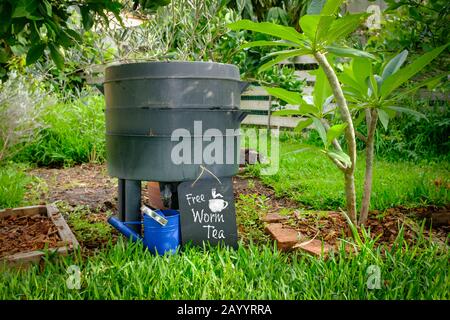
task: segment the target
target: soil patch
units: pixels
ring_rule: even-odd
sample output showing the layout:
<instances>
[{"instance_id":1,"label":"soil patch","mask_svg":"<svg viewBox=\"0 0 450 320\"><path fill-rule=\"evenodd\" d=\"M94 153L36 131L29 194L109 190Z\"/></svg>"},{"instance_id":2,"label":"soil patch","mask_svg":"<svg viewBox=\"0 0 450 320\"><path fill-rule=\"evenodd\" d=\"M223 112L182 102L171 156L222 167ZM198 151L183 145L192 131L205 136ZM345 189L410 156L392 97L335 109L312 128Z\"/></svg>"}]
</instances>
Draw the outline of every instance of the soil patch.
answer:
<instances>
[{"instance_id":1,"label":"soil patch","mask_svg":"<svg viewBox=\"0 0 450 320\"><path fill-rule=\"evenodd\" d=\"M116 208L117 179L111 178L107 174L105 165L91 164L84 164L64 169L46 168L39 168L30 170L29 173L44 180L48 189L39 196L44 203L49 203L62 201L67 203L72 206L86 206L93 210L100 209L107 210Z\"/></svg>"}]
</instances>

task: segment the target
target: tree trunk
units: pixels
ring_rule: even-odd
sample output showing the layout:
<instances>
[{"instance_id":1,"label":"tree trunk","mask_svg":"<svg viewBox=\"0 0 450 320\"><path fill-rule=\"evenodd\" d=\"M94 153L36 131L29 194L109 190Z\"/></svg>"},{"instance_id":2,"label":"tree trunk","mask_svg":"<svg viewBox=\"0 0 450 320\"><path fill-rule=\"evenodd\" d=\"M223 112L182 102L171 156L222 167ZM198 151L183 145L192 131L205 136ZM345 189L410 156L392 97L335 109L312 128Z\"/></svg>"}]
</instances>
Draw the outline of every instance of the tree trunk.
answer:
<instances>
[{"instance_id":1,"label":"tree trunk","mask_svg":"<svg viewBox=\"0 0 450 320\"><path fill-rule=\"evenodd\" d=\"M355 132L350 112L340 84L334 70L323 53L315 52L314 55L317 61L322 68L328 80L340 112L342 118L347 125L345 136L347 144L347 151L351 161L351 166L344 169L347 213L353 222L357 223L356 199L356 195L354 181L354 174L356 163L356 149Z\"/></svg>"},{"instance_id":2,"label":"tree trunk","mask_svg":"<svg viewBox=\"0 0 450 320\"><path fill-rule=\"evenodd\" d=\"M371 111L367 109L368 115L368 130L366 146L366 163L364 183L364 191L363 193L361 209L359 221L360 224L364 224L367 222L371 196L372 188L373 160L374 162L374 150L375 134L378 116L376 108Z\"/></svg>"},{"instance_id":3,"label":"tree trunk","mask_svg":"<svg viewBox=\"0 0 450 320\"><path fill-rule=\"evenodd\" d=\"M344 173L345 177L345 185L346 203L348 214L353 223L357 224L358 218L357 220L356 201L356 194L354 178L354 173L346 173L348 172Z\"/></svg>"}]
</instances>

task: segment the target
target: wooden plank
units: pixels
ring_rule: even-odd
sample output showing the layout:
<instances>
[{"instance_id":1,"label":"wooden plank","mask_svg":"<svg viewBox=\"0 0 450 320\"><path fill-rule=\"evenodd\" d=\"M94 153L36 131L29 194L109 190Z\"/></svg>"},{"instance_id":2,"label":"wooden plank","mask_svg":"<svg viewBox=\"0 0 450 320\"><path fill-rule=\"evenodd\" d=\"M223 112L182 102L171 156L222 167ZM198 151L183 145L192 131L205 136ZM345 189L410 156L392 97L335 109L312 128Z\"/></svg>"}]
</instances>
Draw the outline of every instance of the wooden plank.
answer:
<instances>
[{"instance_id":1,"label":"wooden plank","mask_svg":"<svg viewBox=\"0 0 450 320\"><path fill-rule=\"evenodd\" d=\"M255 115L249 114L251 115L247 115L247 116L242 122L242 124L257 125L267 126L268 125L269 117L266 115Z\"/></svg>"},{"instance_id":2,"label":"wooden plank","mask_svg":"<svg viewBox=\"0 0 450 320\"><path fill-rule=\"evenodd\" d=\"M306 120L302 118L291 117L270 116L270 126L274 127L278 127L295 128L300 121ZM249 115L243 120L242 124L253 125L268 126L269 122L269 115Z\"/></svg>"},{"instance_id":3,"label":"wooden plank","mask_svg":"<svg viewBox=\"0 0 450 320\"><path fill-rule=\"evenodd\" d=\"M302 95L312 96L314 88L311 86L305 86L303 89L302 93L304 94Z\"/></svg>"},{"instance_id":4,"label":"wooden plank","mask_svg":"<svg viewBox=\"0 0 450 320\"><path fill-rule=\"evenodd\" d=\"M8 266L13 267L26 267L33 263L39 263L43 256L45 256L45 251L32 251L30 252L19 253L12 255L3 258L6 262ZM54 249L47 249L54 253L55 251L60 255L67 255L67 247L62 247Z\"/></svg>"},{"instance_id":5,"label":"wooden plank","mask_svg":"<svg viewBox=\"0 0 450 320\"><path fill-rule=\"evenodd\" d=\"M251 85L240 95L243 96L267 96L269 95L267 91L260 86L255 86Z\"/></svg>"},{"instance_id":6,"label":"wooden plank","mask_svg":"<svg viewBox=\"0 0 450 320\"><path fill-rule=\"evenodd\" d=\"M18 217L25 216L42 215L46 215L47 209L45 205L40 205L36 206L30 206L11 209L8 209L0 210L0 218L4 218L13 216Z\"/></svg>"},{"instance_id":7,"label":"wooden plank","mask_svg":"<svg viewBox=\"0 0 450 320\"><path fill-rule=\"evenodd\" d=\"M78 248L79 244L77 240L69 227L58 210L54 205L47 205L47 215L53 222L57 228L59 234L62 241L65 243L69 250Z\"/></svg>"},{"instance_id":8,"label":"wooden plank","mask_svg":"<svg viewBox=\"0 0 450 320\"><path fill-rule=\"evenodd\" d=\"M270 122L271 126L275 127L279 127L294 128L297 126L300 121L304 121L304 119L296 117L285 117L275 116L271 116Z\"/></svg>"},{"instance_id":9,"label":"wooden plank","mask_svg":"<svg viewBox=\"0 0 450 320\"><path fill-rule=\"evenodd\" d=\"M302 56L298 56L293 59L293 62L296 64L317 64L317 62L315 58L311 55L304 55Z\"/></svg>"},{"instance_id":10,"label":"wooden plank","mask_svg":"<svg viewBox=\"0 0 450 320\"><path fill-rule=\"evenodd\" d=\"M36 205L38 206L33 206L10 209L7 209L0 211L0 218L3 218L11 216L15 216L19 217L21 216L46 215L50 218L57 228L57 230L62 242L65 243L65 246L54 248L49 248L49 252L56 252L61 255L65 255L72 250L79 247L79 244L66 222L58 210L54 205ZM45 252L41 250L34 250L36 251L22 252L1 258L0 262L4 261L8 266L17 267L25 267L32 263L38 263L45 254Z\"/></svg>"},{"instance_id":11,"label":"wooden plank","mask_svg":"<svg viewBox=\"0 0 450 320\"><path fill-rule=\"evenodd\" d=\"M245 110L268 111L269 109L269 101L261 100L242 100L240 104L240 109Z\"/></svg>"},{"instance_id":12,"label":"wooden plank","mask_svg":"<svg viewBox=\"0 0 450 320\"><path fill-rule=\"evenodd\" d=\"M279 64L283 65L286 64L317 64L317 62L313 56L311 55L306 55L302 56L299 56L292 59L289 59L281 61Z\"/></svg>"}]
</instances>

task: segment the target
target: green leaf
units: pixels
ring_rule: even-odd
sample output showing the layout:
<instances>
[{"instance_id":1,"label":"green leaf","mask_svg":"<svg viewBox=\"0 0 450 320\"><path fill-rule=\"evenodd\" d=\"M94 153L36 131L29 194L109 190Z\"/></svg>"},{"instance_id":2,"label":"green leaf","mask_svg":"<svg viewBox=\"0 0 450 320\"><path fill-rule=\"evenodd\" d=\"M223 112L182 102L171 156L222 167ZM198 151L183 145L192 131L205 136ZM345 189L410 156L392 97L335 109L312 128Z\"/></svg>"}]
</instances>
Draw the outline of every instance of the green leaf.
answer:
<instances>
[{"instance_id":1,"label":"green leaf","mask_svg":"<svg viewBox=\"0 0 450 320\"><path fill-rule=\"evenodd\" d=\"M307 102L303 100L303 102L300 106L299 108L300 112L304 115L308 114L317 115L319 111L319 110L316 106L306 103Z\"/></svg>"},{"instance_id":2,"label":"green leaf","mask_svg":"<svg viewBox=\"0 0 450 320\"><path fill-rule=\"evenodd\" d=\"M298 132L301 131L312 124L313 122L313 118L307 118L307 119L300 121L299 122L295 128L294 130Z\"/></svg>"},{"instance_id":3,"label":"green leaf","mask_svg":"<svg viewBox=\"0 0 450 320\"><path fill-rule=\"evenodd\" d=\"M359 126L362 122L363 121L365 120L365 113L364 111L360 111L354 122L354 126L355 128Z\"/></svg>"},{"instance_id":4,"label":"green leaf","mask_svg":"<svg viewBox=\"0 0 450 320\"><path fill-rule=\"evenodd\" d=\"M343 90L345 94L349 94L351 92L357 99L362 100L363 98L367 93L367 87L365 86L361 86L361 83L354 79L352 71L350 67L346 67L343 72L338 75L338 77L341 83L345 86ZM366 89L365 90L362 88L366 87Z\"/></svg>"},{"instance_id":5,"label":"green leaf","mask_svg":"<svg viewBox=\"0 0 450 320\"><path fill-rule=\"evenodd\" d=\"M304 15L300 20L300 26L305 35L314 43L318 43L325 37L330 26L334 19L334 16L314 15Z\"/></svg>"},{"instance_id":6,"label":"green leaf","mask_svg":"<svg viewBox=\"0 0 450 320\"><path fill-rule=\"evenodd\" d=\"M297 105L299 106L306 103L298 92L294 92L286 90L282 88L264 87L263 85L263 89L265 90L271 95L288 103L288 104Z\"/></svg>"},{"instance_id":7,"label":"green leaf","mask_svg":"<svg viewBox=\"0 0 450 320\"><path fill-rule=\"evenodd\" d=\"M288 41L252 41L254 42L249 42L244 44L240 46L240 49L242 49L260 46L281 46L298 47L298 44Z\"/></svg>"},{"instance_id":8,"label":"green leaf","mask_svg":"<svg viewBox=\"0 0 450 320\"><path fill-rule=\"evenodd\" d=\"M342 124L339 124L331 126L327 132L326 134L327 140L327 144L330 145L334 139L335 139L342 135L347 126L346 122Z\"/></svg>"},{"instance_id":9,"label":"green leaf","mask_svg":"<svg viewBox=\"0 0 450 320\"><path fill-rule=\"evenodd\" d=\"M85 6L80 7L80 11L82 19L82 23L85 30L90 30L92 27L94 23L93 17L89 11L89 8Z\"/></svg>"},{"instance_id":10,"label":"green leaf","mask_svg":"<svg viewBox=\"0 0 450 320\"><path fill-rule=\"evenodd\" d=\"M378 75L370 74L366 80L367 85L369 89L368 95L370 96L373 94L376 99L378 99L379 92L381 87L381 83L382 79Z\"/></svg>"},{"instance_id":11,"label":"green leaf","mask_svg":"<svg viewBox=\"0 0 450 320\"><path fill-rule=\"evenodd\" d=\"M15 8L12 14L12 18L17 18L26 17L30 19L33 18L39 18L37 17L33 17L32 15L36 10L39 4L37 0L21 0L17 1L13 1L15 2Z\"/></svg>"},{"instance_id":12,"label":"green leaf","mask_svg":"<svg viewBox=\"0 0 450 320\"><path fill-rule=\"evenodd\" d=\"M82 36L76 31L72 29L67 28L65 31L74 41L78 42L82 42L83 40Z\"/></svg>"},{"instance_id":13,"label":"green leaf","mask_svg":"<svg viewBox=\"0 0 450 320\"><path fill-rule=\"evenodd\" d=\"M361 84L361 88L365 89L365 91L366 92L362 91L367 94L367 86L363 84L365 84L365 79L371 75L372 73L372 61L370 58L364 57L356 57L352 59L352 69L354 73L355 77L356 80Z\"/></svg>"},{"instance_id":14,"label":"green leaf","mask_svg":"<svg viewBox=\"0 0 450 320\"><path fill-rule=\"evenodd\" d=\"M332 150L334 151L327 151L326 154L332 158L337 160L339 161L348 167L351 166L351 162L350 158L345 152L337 150Z\"/></svg>"},{"instance_id":15,"label":"green leaf","mask_svg":"<svg viewBox=\"0 0 450 320\"><path fill-rule=\"evenodd\" d=\"M294 28L278 25L273 23L267 22L256 23L250 20L244 19L227 25L232 30L249 30L258 32L270 35L302 45L303 45L305 39L303 35L297 32Z\"/></svg>"},{"instance_id":16,"label":"green leaf","mask_svg":"<svg viewBox=\"0 0 450 320\"><path fill-rule=\"evenodd\" d=\"M50 17L52 16L52 7L50 3L46 0L43 0L43 4L44 3L47 15Z\"/></svg>"},{"instance_id":17,"label":"green leaf","mask_svg":"<svg viewBox=\"0 0 450 320\"><path fill-rule=\"evenodd\" d=\"M316 115L318 111L316 107L306 103L304 103L296 110L292 109L288 109L278 110L273 112L272 115L279 116L286 116L299 115L303 116L308 115Z\"/></svg>"},{"instance_id":18,"label":"green leaf","mask_svg":"<svg viewBox=\"0 0 450 320\"><path fill-rule=\"evenodd\" d=\"M385 111L381 109L377 109L378 117L378 118L382 124L385 130L386 131L387 131L389 122L389 114Z\"/></svg>"},{"instance_id":19,"label":"green leaf","mask_svg":"<svg viewBox=\"0 0 450 320\"><path fill-rule=\"evenodd\" d=\"M5 49L0 47L0 63L7 63L9 61L10 57L10 53L8 53Z\"/></svg>"},{"instance_id":20,"label":"green leaf","mask_svg":"<svg viewBox=\"0 0 450 320\"><path fill-rule=\"evenodd\" d=\"M359 50L352 48L337 47L331 46L327 46L326 48L328 52L332 53L338 56L351 57L363 57L373 59L377 59L373 55L367 52Z\"/></svg>"},{"instance_id":21,"label":"green leaf","mask_svg":"<svg viewBox=\"0 0 450 320\"><path fill-rule=\"evenodd\" d=\"M313 94L313 99L315 106L321 110L322 110L323 105L327 98L332 94L332 90L327 79L325 74L322 68L317 69L316 78Z\"/></svg>"},{"instance_id":22,"label":"green leaf","mask_svg":"<svg viewBox=\"0 0 450 320\"><path fill-rule=\"evenodd\" d=\"M258 69L258 72L262 72L283 61L291 57L303 55L310 53L311 53L310 50L302 49L295 49L293 50L289 50L285 52L287 53L281 54L280 54L275 58L271 60L263 65Z\"/></svg>"},{"instance_id":23,"label":"green leaf","mask_svg":"<svg viewBox=\"0 0 450 320\"><path fill-rule=\"evenodd\" d=\"M423 55L415 60L410 64L397 72L391 75L384 80L381 90L381 98L385 99L396 89L407 81L421 70L434 59L443 51L445 50L450 43L433 50Z\"/></svg>"},{"instance_id":24,"label":"green leaf","mask_svg":"<svg viewBox=\"0 0 450 320\"><path fill-rule=\"evenodd\" d=\"M49 43L50 55L51 57L58 69L62 70L64 67L64 58L60 51L59 50L53 43Z\"/></svg>"},{"instance_id":25,"label":"green leaf","mask_svg":"<svg viewBox=\"0 0 450 320\"><path fill-rule=\"evenodd\" d=\"M33 64L34 63L43 55L45 47L45 44L41 44L43 43L39 44L38 44L31 47L28 52L26 58L26 64L29 65Z\"/></svg>"},{"instance_id":26,"label":"green leaf","mask_svg":"<svg viewBox=\"0 0 450 320\"><path fill-rule=\"evenodd\" d=\"M405 50L400 53L390 60L388 62L383 69L382 75L381 76L383 80L384 80L391 75L397 72L401 67L406 60L409 51Z\"/></svg>"},{"instance_id":27,"label":"green leaf","mask_svg":"<svg viewBox=\"0 0 450 320\"><path fill-rule=\"evenodd\" d=\"M325 128L322 123L318 118L313 117L313 124L315 129L319 134L319 135L322 140L325 147L327 148L328 145L327 140L327 136Z\"/></svg>"},{"instance_id":28,"label":"green leaf","mask_svg":"<svg viewBox=\"0 0 450 320\"><path fill-rule=\"evenodd\" d=\"M386 107L386 109L392 110L397 112L409 114L414 116L418 119L420 119L420 118L428 120L425 115L415 110L414 110L407 108L395 106L388 106L390 107Z\"/></svg>"},{"instance_id":29,"label":"green leaf","mask_svg":"<svg viewBox=\"0 0 450 320\"><path fill-rule=\"evenodd\" d=\"M342 4L344 0L327 0L322 9L321 12L322 15L332 15L336 13L336 12Z\"/></svg>"},{"instance_id":30,"label":"green leaf","mask_svg":"<svg viewBox=\"0 0 450 320\"><path fill-rule=\"evenodd\" d=\"M30 13L27 11L25 6L17 6L14 11L12 15L12 18L16 18L25 17Z\"/></svg>"},{"instance_id":31,"label":"green leaf","mask_svg":"<svg viewBox=\"0 0 450 320\"><path fill-rule=\"evenodd\" d=\"M367 13L363 13L359 14L350 14L338 19L334 20L329 29L327 36L327 41L330 43L337 40L341 39L345 37L354 31L368 15Z\"/></svg>"}]
</instances>

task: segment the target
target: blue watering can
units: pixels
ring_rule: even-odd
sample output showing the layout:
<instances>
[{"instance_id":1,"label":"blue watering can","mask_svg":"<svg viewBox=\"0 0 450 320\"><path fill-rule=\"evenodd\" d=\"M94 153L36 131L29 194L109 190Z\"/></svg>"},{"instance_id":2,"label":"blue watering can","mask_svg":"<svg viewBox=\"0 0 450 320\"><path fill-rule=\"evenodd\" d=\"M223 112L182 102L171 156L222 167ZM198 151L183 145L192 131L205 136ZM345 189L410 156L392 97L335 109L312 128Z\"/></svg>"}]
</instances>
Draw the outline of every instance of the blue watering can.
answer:
<instances>
[{"instance_id":1,"label":"blue watering can","mask_svg":"<svg viewBox=\"0 0 450 320\"><path fill-rule=\"evenodd\" d=\"M166 253L174 254L180 244L180 215L178 211L168 209L170 210L157 210L153 211L160 217L157 219L147 214L143 214L143 222L139 221L122 222L115 217L111 217L107 220L110 224L125 236L134 242L138 241L142 241L145 246L154 254L164 255ZM127 226L127 224L143 224L144 235L143 237Z\"/></svg>"}]
</instances>

